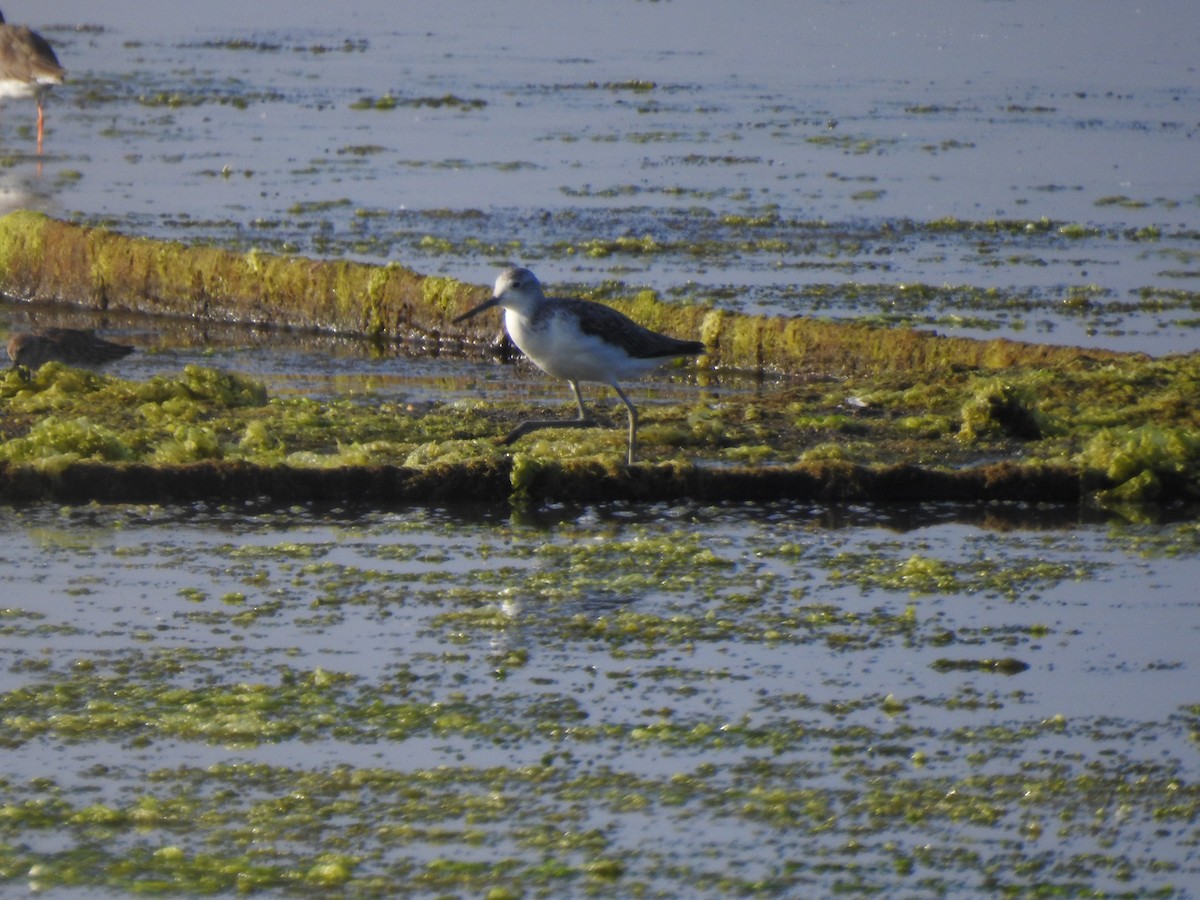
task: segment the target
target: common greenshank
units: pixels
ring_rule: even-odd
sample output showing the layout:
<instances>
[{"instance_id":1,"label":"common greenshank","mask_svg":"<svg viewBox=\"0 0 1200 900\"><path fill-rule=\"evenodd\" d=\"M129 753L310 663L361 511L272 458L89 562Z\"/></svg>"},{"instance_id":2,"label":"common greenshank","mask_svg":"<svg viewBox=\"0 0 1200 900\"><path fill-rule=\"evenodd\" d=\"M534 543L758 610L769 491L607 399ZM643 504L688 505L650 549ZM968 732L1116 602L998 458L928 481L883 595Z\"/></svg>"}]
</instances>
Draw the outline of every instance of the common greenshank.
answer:
<instances>
[{"instance_id":1,"label":"common greenshank","mask_svg":"<svg viewBox=\"0 0 1200 900\"><path fill-rule=\"evenodd\" d=\"M617 380L643 374L672 358L705 354L706 348L702 342L676 339L647 329L612 308L596 302L570 298L547 297L534 273L525 268L514 267L504 270L496 280L493 297L453 320L456 324L494 306L504 308L504 324L515 345L541 370L570 384L580 413L574 420L533 420L522 422L500 442L505 445L536 429L564 427L593 427L597 424L587 415L579 388L579 382L593 382L610 385L625 405L629 421L627 461L634 463L638 413Z\"/></svg>"}]
</instances>

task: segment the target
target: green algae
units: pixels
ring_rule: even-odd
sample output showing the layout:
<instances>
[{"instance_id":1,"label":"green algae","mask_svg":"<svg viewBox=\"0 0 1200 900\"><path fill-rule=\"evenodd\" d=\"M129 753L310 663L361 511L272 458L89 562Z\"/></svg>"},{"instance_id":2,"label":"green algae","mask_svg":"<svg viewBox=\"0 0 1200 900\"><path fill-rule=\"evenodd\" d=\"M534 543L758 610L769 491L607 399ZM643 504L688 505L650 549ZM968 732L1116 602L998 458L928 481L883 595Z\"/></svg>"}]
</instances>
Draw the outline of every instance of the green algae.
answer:
<instances>
[{"instance_id":1,"label":"green algae","mask_svg":"<svg viewBox=\"0 0 1200 900\"><path fill-rule=\"evenodd\" d=\"M1120 486L1141 478L1137 493L1158 489L1162 478L1194 480L1196 463L1200 456L1200 435L1193 429L1148 424L1122 430L1102 429L1081 449L1080 458L1101 470Z\"/></svg>"},{"instance_id":2,"label":"green algae","mask_svg":"<svg viewBox=\"0 0 1200 900\"><path fill-rule=\"evenodd\" d=\"M150 313L248 321L276 321L281 307L288 310L282 317L295 328L318 328L364 334L385 333L398 339L426 334L438 326L421 309L419 275L399 266L373 267L337 261L325 263L266 254L254 248L244 253L125 237L102 229L82 229L22 211L0 219L0 268L8 294L34 300L48 297L90 307L133 310Z\"/></svg>"},{"instance_id":3,"label":"green algae","mask_svg":"<svg viewBox=\"0 0 1200 900\"><path fill-rule=\"evenodd\" d=\"M990 659L978 660L960 660L938 659L931 665L935 670L941 672L951 672L972 671L993 672L1006 675L1014 675L1028 670L1029 665L1019 660L1011 658Z\"/></svg>"},{"instance_id":4,"label":"green algae","mask_svg":"<svg viewBox=\"0 0 1200 900\"><path fill-rule=\"evenodd\" d=\"M284 319L295 328L310 328L402 340L485 339L486 323L469 323L461 333L447 332L448 320L486 296L485 288L463 289L457 309L426 303L422 276L395 264L382 267L339 261L317 261L270 254L252 246L243 253L126 237L104 228L86 228L19 211L0 219L0 286L11 295L30 300L51 299L97 308L256 322ZM947 364L1002 368L1020 364L1066 363L1078 350L1000 340L986 341L938 337L920 332L808 319L749 316L734 312L707 323L711 363L727 368L794 373L810 371L845 372L927 367L935 358ZM628 235L578 242L581 253L658 253L677 248L655 237ZM703 305L679 306L658 302L656 318L677 335L699 334L710 311ZM1042 227L1032 222L954 223L944 228L996 231ZM741 241L744 252L782 253L783 244L758 236ZM901 234L917 225L894 222L888 229ZM907 295L924 301L926 292L909 285ZM619 308L647 307L643 300L616 303ZM861 241L850 241L844 252L857 254ZM745 223L751 231L762 228L766 220ZM692 240L688 254L706 252ZM296 215L311 215L313 210L296 208ZM797 223L780 223L780 227L795 230ZM1114 355L1090 350L1096 358ZM1012 297L1002 297L1001 303L1012 306Z\"/></svg>"},{"instance_id":5,"label":"green algae","mask_svg":"<svg viewBox=\"0 0 1200 900\"><path fill-rule=\"evenodd\" d=\"M438 311L444 316L449 317L456 314L471 302L472 296L479 294L477 289L451 278L435 277L427 277L422 284L423 302L431 308Z\"/></svg>"},{"instance_id":6,"label":"green algae","mask_svg":"<svg viewBox=\"0 0 1200 900\"><path fill-rule=\"evenodd\" d=\"M439 109L444 107L462 111L482 109L488 105L487 101L477 98L463 98L453 94L446 94L439 97L431 96L409 97L399 98L389 93L379 97L365 96L351 102L350 108L356 110L376 110L389 111L400 107L411 108L428 108Z\"/></svg>"},{"instance_id":7,"label":"green algae","mask_svg":"<svg viewBox=\"0 0 1200 900\"><path fill-rule=\"evenodd\" d=\"M129 748L146 753L34 779L0 777L0 883L188 895L262 890L286 895L336 891L362 896L726 893L787 896L855 878L882 891L920 886L917 893L1098 891L1113 883L1167 895L1193 873L1186 859L1147 852L1152 831L1188 839L1200 806L1200 794L1186 760L1163 750L1171 729L1196 730L1195 704L1167 723L1028 714L1019 688L1007 693L970 680L1043 664L1059 647L1090 638L1037 625L978 627L966 609L1009 594L996 586L1007 577L1026 603L1065 579L1101 580L1107 572L1067 533L979 532L961 548L962 566L946 553L880 529L869 540L797 520L794 510L766 508L744 519L689 505L634 519L621 506L536 529L502 517L476 533L465 521L418 512L389 517L348 515L333 530L277 535L260 525L232 540L223 528L201 547L163 539L132 561L141 570L148 550L194 584L180 606L223 614L189 621L189 646L173 645L170 631L109 650L67 653L21 670L21 684L0 694L7 750ZM407 637L394 655L342 655L348 671L229 640L227 631L276 637L276 645L335 626L309 616L315 603ZM940 674L945 690L899 683L886 693L844 681L799 683L779 674L823 667L841 657L864 662L889 649ZM839 572L861 568L921 575L920 602L853 601ZM159 758L177 744L227 749L211 763L164 765ZM330 755L310 765L279 760L299 747L326 747ZM883 580L862 590L904 596L912 585ZM732 663L752 649L769 654L758 671ZM268 617L234 622L238 608L270 606ZM1128 547L1144 528L1114 531L1111 542ZM162 515L151 508L129 508L131 521ZM1180 525L1170 539L1185 546L1194 529ZM254 586L231 588L230 576L255 578ZM59 511L64 522L96 512ZM101 533L120 536L105 513ZM192 647L210 629L215 645Z\"/></svg>"},{"instance_id":8,"label":"green algae","mask_svg":"<svg viewBox=\"0 0 1200 900\"><path fill-rule=\"evenodd\" d=\"M1012 384L993 379L980 386L963 406L961 413L961 425L958 435L961 440L973 441L990 432L1021 440L1033 440L1041 437L1046 427L1030 395L1015 388Z\"/></svg>"},{"instance_id":9,"label":"green algae","mask_svg":"<svg viewBox=\"0 0 1200 900\"><path fill-rule=\"evenodd\" d=\"M1022 561L1017 567L1010 567L995 559L963 561L949 561L914 555L903 561L882 559L875 553L841 554L834 560L836 566L828 575L833 581L854 583L865 589L876 587L894 591L906 591L913 595L960 592L979 592L1012 600L1036 600L1047 587L1052 587L1064 580L1081 580L1095 573L1095 565L1089 570L1070 565Z\"/></svg>"},{"instance_id":10,"label":"green algae","mask_svg":"<svg viewBox=\"0 0 1200 900\"><path fill-rule=\"evenodd\" d=\"M922 475L901 498L952 496L956 477L961 499L1027 496L1061 497L1073 502L1089 494L1108 506L1151 503L1197 495L1196 355L1157 359L1064 347L938 337L917 331L808 319L780 319L664 302L653 290L623 296L620 284L602 284L591 291L657 331L703 336L707 352L699 370L680 366L677 371L704 380L728 366L826 373L811 384L787 380L749 401L707 401L647 409L640 432L645 459L671 463L640 483L643 498L735 490L730 496L768 495L779 488L843 496L898 496L880 480L887 466L916 466ZM4 417L0 422L0 457L20 492L45 490L10 466L33 466L57 476L76 463L182 466L209 461L327 471L402 466L401 482L437 466L463 473L449 484L472 485L479 465L509 480L508 495L522 504L552 497L638 496L639 483L611 462L624 440L617 427L535 433L517 444L515 459L494 443L515 422L538 414L528 406L447 405L419 413L396 405L270 398L262 388L236 376L198 368L139 386L50 365L26 382L10 371L0 383ZM405 334L441 348L447 322L487 293L451 278L421 277L397 265L378 267L288 259L253 250L240 254L126 238L17 212L0 221L0 271L17 286L37 266L38 292L89 269L59 267L59 254L94 260L83 280L90 296L112 306L135 293L137 306L166 311L261 317L261 310L296 297L307 312L287 312L297 324L350 330L382 340ZM1001 233L1058 227L1040 220L969 223L949 220L933 227ZM942 290L919 284L902 286L908 302L924 306ZM171 298L168 283L174 271L188 271L185 306ZM716 461L731 470L705 474L687 467ZM796 477L795 465L812 466L818 484ZM1076 294L1081 307L1103 302L1088 290ZM1012 479L1028 479L1027 487L986 490ZM769 216L742 224L749 229L775 227ZM632 242L654 252L654 237ZM1005 471L975 466L1011 462Z\"/></svg>"},{"instance_id":11,"label":"green algae","mask_svg":"<svg viewBox=\"0 0 1200 900\"><path fill-rule=\"evenodd\" d=\"M618 464L625 439L614 418L612 428L542 431L520 441L513 454L495 442L516 422L538 414L526 405L447 404L420 411L397 403L269 397L262 384L230 373L190 365L178 375L133 383L52 363L27 377L12 369L0 377L0 401L4 411L0 461L7 464L8 490L25 491L35 486L14 467L31 467L61 479L77 464L148 465L163 469L209 461L254 466L238 477L255 477L259 490L292 471L294 491L319 483L303 473L320 469L339 479L391 477L378 467L395 466L396 484L438 472L446 492L478 489L477 473L508 481L504 496L523 503L559 497L720 495L762 496L829 491L879 500L949 498L1041 496L1075 502L1092 493L1102 502L1153 503L1200 494L1200 423L1190 398L1199 378L1196 356L1149 360L1136 357L1107 362L1082 358L1070 367L1017 369L1002 380L963 369L926 384L903 374L782 387L749 400L656 406L644 411L640 437L646 464L628 470ZM447 279L432 286L450 309L460 301L462 285ZM661 310L649 293L635 300L640 318L654 323ZM125 477L116 472L104 480L116 491ZM714 471L695 467L711 459L726 465ZM196 480L198 469L180 475Z\"/></svg>"},{"instance_id":12,"label":"green algae","mask_svg":"<svg viewBox=\"0 0 1200 900\"><path fill-rule=\"evenodd\" d=\"M0 833L11 837L74 831L105 840L54 854L8 848L1 871L13 879L27 872L44 886L104 883L154 890L156 882L187 893L340 884L360 895L492 889L498 878L529 892L560 891L586 877L617 879L633 891L648 886L660 858L651 850L622 849L617 863L612 833L587 827L590 811L612 816L680 810L759 828L772 844L787 833L831 865L857 861L878 880L895 857L885 846L909 846L908 834L952 833L966 825L1008 834L1046 822L1067 842L1089 832L1119 838L1126 820L1184 824L1194 816L1200 799L1178 763L1137 764L1138 779L1127 778L1128 761L1120 756L1084 768L1066 759L1049 766L919 778L900 770L884 777L862 752L867 740L893 740L896 758L936 736L909 729L899 734L816 725L803 729L803 739L823 746L828 762L807 764L758 758L738 763L710 762L660 777L636 776L608 766L581 769L570 762L484 768L460 764L428 769L338 767L306 770L258 763L153 769L140 789L116 805L76 801L49 778L36 786L0 785ZM1118 852L1105 864L1080 851L1062 850L1049 858L1035 847L1018 854L979 847L956 858L952 842L916 850L909 862L938 875L943 888L996 876L1015 884L1082 878L1084 883L1114 869L1145 871L1146 862ZM727 722L681 729L662 723L632 729L627 740L675 745L679 741L755 742L755 730ZM1041 729L957 736L964 753L995 745L1016 749L1064 726L1053 721ZM787 895L811 880L819 864L778 872L757 887L760 894ZM672 865L671 880L699 888L713 884L701 858ZM434 856L389 862L396 840L432 849ZM855 848L824 848L819 836L832 830L856 834ZM847 788L812 786L815 774L842 769ZM1095 816L1099 797L1122 810L1120 817ZM733 877L726 887L746 890L750 883ZM242 849L251 838L262 850L248 854ZM778 735L782 747L802 737Z\"/></svg>"},{"instance_id":13,"label":"green algae","mask_svg":"<svg viewBox=\"0 0 1200 900\"><path fill-rule=\"evenodd\" d=\"M897 139L844 134L822 134L805 137L806 142L815 146L835 149L843 153L853 155L880 154L893 147L898 143Z\"/></svg>"}]
</instances>

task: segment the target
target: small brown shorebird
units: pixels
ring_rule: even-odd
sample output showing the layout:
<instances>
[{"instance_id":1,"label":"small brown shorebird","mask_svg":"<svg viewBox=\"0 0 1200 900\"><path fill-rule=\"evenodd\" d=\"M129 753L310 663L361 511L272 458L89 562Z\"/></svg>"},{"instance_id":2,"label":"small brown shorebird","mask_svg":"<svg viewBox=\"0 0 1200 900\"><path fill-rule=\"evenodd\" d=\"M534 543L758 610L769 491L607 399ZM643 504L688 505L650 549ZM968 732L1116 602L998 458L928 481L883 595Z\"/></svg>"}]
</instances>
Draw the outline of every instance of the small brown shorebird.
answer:
<instances>
[{"instance_id":1,"label":"small brown shorebird","mask_svg":"<svg viewBox=\"0 0 1200 900\"><path fill-rule=\"evenodd\" d=\"M673 338L647 329L616 310L596 302L566 298L547 298L535 274L524 268L508 268L499 275L493 297L454 320L455 324L494 306L503 307L505 328L518 348L543 371L569 382L577 402L579 417L572 420L532 420L521 423L500 442L507 444L536 429L564 427L591 427L597 425L586 413L579 389L581 380L611 385L627 409L629 420L627 461L633 464L636 447L637 411L617 382L621 378L643 374L672 358L705 354L704 343Z\"/></svg>"},{"instance_id":2,"label":"small brown shorebird","mask_svg":"<svg viewBox=\"0 0 1200 900\"><path fill-rule=\"evenodd\" d=\"M14 368L20 366L36 369L50 361L56 361L75 366L95 366L124 357L133 351L134 347L106 340L95 335L93 331L67 328L49 328L32 332L21 332L13 335L8 342L7 351Z\"/></svg>"},{"instance_id":3,"label":"small brown shorebird","mask_svg":"<svg viewBox=\"0 0 1200 900\"><path fill-rule=\"evenodd\" d=\"M6 24L0 12L0 98L33 96L37 104L37 152L42 153L44 125L43 96L48 89L63 82L66 72L59 62L51 46L41 35L27 27Z\"/></svg>"}]
</instances>

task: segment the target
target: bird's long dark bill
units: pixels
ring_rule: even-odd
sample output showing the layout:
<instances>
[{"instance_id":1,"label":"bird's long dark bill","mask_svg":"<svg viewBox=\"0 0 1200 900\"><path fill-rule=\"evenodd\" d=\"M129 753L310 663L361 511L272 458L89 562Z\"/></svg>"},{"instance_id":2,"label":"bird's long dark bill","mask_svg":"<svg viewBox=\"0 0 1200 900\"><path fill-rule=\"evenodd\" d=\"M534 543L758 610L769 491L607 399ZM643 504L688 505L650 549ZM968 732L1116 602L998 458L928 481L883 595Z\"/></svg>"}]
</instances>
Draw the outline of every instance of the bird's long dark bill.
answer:
<instances>
[{"instance_id":1,"label":"bird's long dark bill","mask_svg":"<svg viewBox=\"0 0 1200 900\"><path fill-rule=\"evenodd\" d=\"M474 316L479 313L497 305L498 301L496 297L493 297L477 306L453 320L454 325Z\"/></svg>"}]
</instances>

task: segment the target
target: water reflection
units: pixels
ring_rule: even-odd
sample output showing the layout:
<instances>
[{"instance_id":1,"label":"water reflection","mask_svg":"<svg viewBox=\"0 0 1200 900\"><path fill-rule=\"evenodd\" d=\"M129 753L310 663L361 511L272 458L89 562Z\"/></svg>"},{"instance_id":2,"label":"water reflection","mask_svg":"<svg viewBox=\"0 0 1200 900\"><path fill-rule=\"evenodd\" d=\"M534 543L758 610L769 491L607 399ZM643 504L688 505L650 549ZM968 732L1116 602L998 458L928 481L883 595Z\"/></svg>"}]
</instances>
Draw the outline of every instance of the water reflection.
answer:
<instances>
[{"instance_id":1,"label":"water reflection","mask_svg":"<svg viewBox=\"0 0 1200 900\"><path fill-rule=\"evenodd\" d=\"M0 216L17 210L34 208L48 211L54 208L49 191L36 180L30 180L28 173L23 165L12 167L0 167Z\"/></svg>"}]
</instances>

